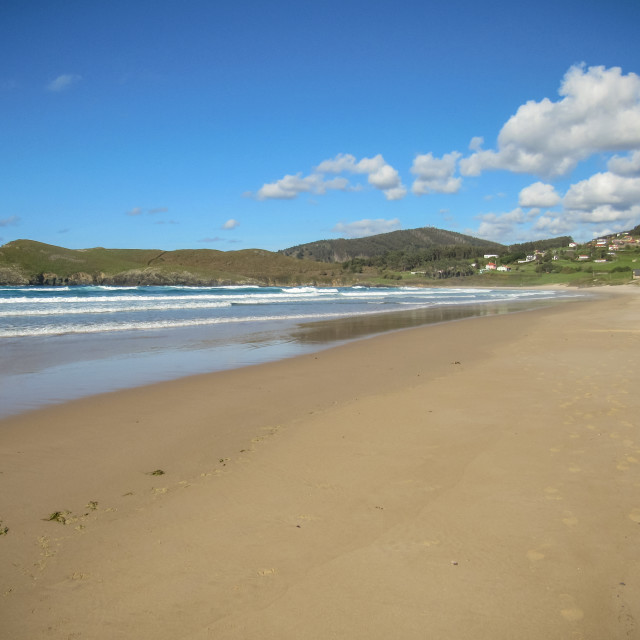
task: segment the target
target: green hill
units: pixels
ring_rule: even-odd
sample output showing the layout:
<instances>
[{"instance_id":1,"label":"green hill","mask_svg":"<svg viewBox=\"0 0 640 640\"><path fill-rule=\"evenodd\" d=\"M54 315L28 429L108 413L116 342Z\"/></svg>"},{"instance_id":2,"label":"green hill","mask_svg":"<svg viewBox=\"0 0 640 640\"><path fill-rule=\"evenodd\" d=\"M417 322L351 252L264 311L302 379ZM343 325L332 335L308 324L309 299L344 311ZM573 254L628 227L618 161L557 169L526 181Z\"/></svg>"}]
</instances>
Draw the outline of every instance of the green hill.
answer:
<instances>
[{"instance_id":1,"label":"green hill","mask_svg":"<svg viewBox=\"0 0 640 640\"><path fill-rule=\"evenodd\" d=\"M500 244L455 232L429 227L408 230L402 230L361 238L323 240L295 246L278 252L284 255L324 262L343 262L356 258L370 258L383 255L391 251L414 251L441 246L469 246L493 251L506 251L506 247Z\"/></svg>"},{"instance_id":2,"label":"green hill","mask_svg":"<svg viewBox=\"0 0 640 640\"><path fill-rule=\"evenodd\" d=\"M54 285L77 284L146 285L186 284L201 285L232 284L304 284L308 283L331 284L333 275L326 265L308 260L300 260L264 250L254 249L226 252L206 249L173 251L112 249L98 248L73 250L29 240L16 240L0 247L0 284L43 284Z\"/></svg>"}]
</instances>

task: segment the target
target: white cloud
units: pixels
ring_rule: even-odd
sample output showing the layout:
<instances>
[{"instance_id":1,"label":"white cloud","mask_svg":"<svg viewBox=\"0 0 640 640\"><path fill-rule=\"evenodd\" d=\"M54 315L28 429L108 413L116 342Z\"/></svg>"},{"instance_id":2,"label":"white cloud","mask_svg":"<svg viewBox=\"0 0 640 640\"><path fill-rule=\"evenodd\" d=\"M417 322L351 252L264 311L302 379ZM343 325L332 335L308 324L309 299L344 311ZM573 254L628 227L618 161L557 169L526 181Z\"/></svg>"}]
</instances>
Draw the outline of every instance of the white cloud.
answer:
<instances>
[{"instance_id":1,"label":"white cloud","mask_svg":"<svg viewBox=\"0 0 640 640\"><path fill-rule=\"evenodd\" d=\"M303 177L301 173L294 175L287 175L283 178L273 183L268 183L259 189L256 195L259 200L272 199L294 199L301 193L312 193L322 195L329 190L359 190L359 187L351 187L347 179L339 176L332 179L326 179L324 174L329 173L337 174L342 173L367 174L369 184L383 192L388 200L395 200L400 199L406 195L406 190L402 184L398 172L390 165L385 162L383 157L379 154L371 158L364 158L359 161L351 154L338 154L335 158L322 161L309 176Z\"/></svg>"},{"instance_id":2,"label":"white cloud","mask_svg":"<svg viewBox=\"0 0 640 640\"><path fill-rule=\"evenodd\" d=\"M131 216L138 216L142 214L143 214L144 210L142 208L138 207L134 207L134 208L127 212L126 211L126 215Z\"/></svg>"},{"instance_id":3,"label":"white cloud","mask_svg":"<svg viewBox=\"0 0 640 640\"><path fill-rule=\"evenodd\" d=\"M239 222L233 218L228 220L222 225L221 229L226 230L231 230L236 228L239 226Z\"/></svg>"},{"instance_id":4,"label":"white cloud","mask_svg":"<svg viewBox=\"0 0 640 640\"><path fill-rule=\"evenodd\" d=\"M554 216L547 213L540 216L536 221L533 228L544 235L550 237L573 233L575 229L575 225L574 221L562 216Z\"/></svg>"},{"instance_id":5,"label":"white cloud","mask_svg":"<svg viewBox=\"0 0 640 640\"><path fill-rule=\"evenodd\" d=\"M57 77L46 86L47 90L53 92L60 92L67 89L78 82L83 78L79 75L75 74L62 74Z\"/></svg>"},{"instance_id":6,"label":"white cloud","mask_svg":"<svg viewBox=\"0 0 640 640\"><path fill-rule=\"evenodd\" d=\"M578 234L585 237L603 234L603 229L612 232L628 229L638 223L640 216L640 177L628 177L609 172L601 172L570 186L562 201L563 211L557 214L546 214L539 217L533 228L551 235L557 235L565 233Z\"/></svg>"},{"instance_id":7,"label":"white cloud","mask_svg":"<svg viewBox=\"0 0 640 640\"><path fill-rule=\"evenodd\" d=\"M497 150L481 150L460 161L461 173L465 175L479 175L483 170L499 169L544 176L559 176L569 172L581 161L598 152L632 150L640 147L640 77L632 72L624 76L620 68L588 67L580 66L570 67L558 92L562 98L557 103L545 98L539 102L530 101L521 106L502 128L499 134ZM477 138L471 143L478 147Z\"/></svg>"},{"instance_id":8,"label":"white cloud","mask_svg":"<svg viewBox=\"0 0 640 640\"><path fill-rule=\"evenodd\" d=\"M406 188L403 185L398 187L385 189L384 192L386 199L390 201L399 200L403 199L406 196L407 192Z\"/></svg>"},{"instance_id":9,"label":"white cloud","mask_svg":"<svg viewBox=\"0 0 640 640\"><path fill-rule=\"evenodd\" d=\"M389 232L400 229L400 220L396 218L391 220L379 219L365 219L349 223L339 223L335 225L332 231L339 234L344 237L351 238L357 238Z\"/></svg>"},{"instance_id":10,"label":"white cloud","mask_svg":"<svg viewBox=\"0 0 640 640\"><path fill-rule=\"evenodd\" d=\"M461 178L454 178L457 160L461 157L461 153L455 151L444 155L442 158L436 158L430 153L422 155L417 155L414 159L411 171L416 177L412 187L412 192L416 195L422 195L434 192L451 194L458 192L461 186Z\"/></svg>"},{"instance_id":11,"label":"white cloud","mask_svg":"<svg viewBox=\"0 0 640 640\"><path fill-rule=\"evenodd\" d=\"M356 174L367 174L369 184L383 192L388 200L398 200L403 198L407 192L401 181L397 170L387 163L380 153L371 158L362 158L359 162L352 154L338 154L335 158L322 161L315 169L320 173L341 173L346 172Z\"/></svg>"},{"instance_id":12,"label":"white cloud","mask_svg":"<svg viewBox=\"0 0 640 640\"><path fill-rule=\"evenodd\" d=\"M315 173L305 177L300 173L294 175L286 175L281 179L273 183L264 184L257 192L257 198L260 200L273 199L294 199L301 193L312 193L321 195L325 193L329 190L347 190L349 183L345 178L338 177L331 180L325 180L321 174Z\"/></svg>"},{"instance_id":13,"label":"white cloud","mask_svg":"<svg viewBox=\"0 0 640 640\"><path fill-rule=\"evenodd\" d=\"M13 215L7 218L1 219L0 220L0 227L3 227L14 226L18 224L20 220L20 216Z\"/></svg>"},{"instance_id":14,"label":"white cloud","mask_svg":"<svg viewBox=\"0 0 640 640\"><path fill-rule=\"evenodd\" d=\"M484 138L481 136L473 136L468 146L469 149L473 151L479 151L484 143Z\"/></svg>"},{"instance_id":15,"label":"white cloud","mask_svg":"<svg viewBox=\"0 0 640 640\"><path fill-rule=\"evenodd\" d=\"M637 150L628 156L624 157L615 156L611 158L608 164L608 169L613 173L622 176L633 176L640 177L640 151Z\"/></svg>"},{"instance_id":16,"label":"white cloud","mask_svg":"<svg viewBox=\"0 0 640 640\"><path fill-rule=\"evenodd\" d=\"M537 207L546 208L553 207L561 202L561 198L552 185L540 182L536 182L520 191L519 198L519 206L524 207Z\"/></svg>"},{"instance_id":17,"label":"white cloud","mask_svg":"<svg viewBox=\"0 0 640 640\"><path fill-rule=\"evenodd\" d=\"M564 203L565 209L577 211L592 212L601 207L608 207L613 210L624 212L640 202L640 178L620 176L610 172L596 174L571 186L564 197Z\"/></svg>"},{"instance_id":18,"label":"white cloud","mask_svg":"<svg viewBox=\"0 0 640 640\"><path fill-rule=\"evenodd\" d=\"M475 234L479 237L496 241L509 242L521 233L517 230L529 223L541 213L539 209L532 209L528 212L525 212L519 207L508 212L502 213L489 213L478 216L481 222Z\"/></svg>"},{"instance_id":19,"label":"white cloud","mask_svg":"<svg viewBox=\"0 0 640 640\"><path fill-rule=\"evenodd\" d=\"M152 215L160 213L164 213L168 212L168 208L166 207L158 207L147 210L149 211L147 212Z\"/></svg>"}]
</instances>

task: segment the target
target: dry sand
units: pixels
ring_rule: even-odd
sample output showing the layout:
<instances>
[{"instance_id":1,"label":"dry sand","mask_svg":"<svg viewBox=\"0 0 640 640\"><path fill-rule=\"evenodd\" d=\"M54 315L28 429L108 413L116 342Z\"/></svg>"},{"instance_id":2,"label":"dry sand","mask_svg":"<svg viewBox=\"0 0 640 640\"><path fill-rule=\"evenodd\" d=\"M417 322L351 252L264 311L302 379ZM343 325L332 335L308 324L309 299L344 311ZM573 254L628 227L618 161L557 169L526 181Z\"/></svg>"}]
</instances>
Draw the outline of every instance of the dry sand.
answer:
<instances>
[{"instance_id":1,"label":"dry sand","mask_svg":"<svg viewBox=\"0 0 640 640\"><path fill-rule=\"evenodd\" d=\"M0 519L9 532L0 537L0 637L10 639L320 639L337 638L540 639L611 639L640 637L640 323L640 288L629 286L612 289L591 299L509 316L487 317L393 333L297 359L103 395L1 421L0 426ZM66 524L45 519L55 511L65 512Z\"/></svg>"}]
</instances>

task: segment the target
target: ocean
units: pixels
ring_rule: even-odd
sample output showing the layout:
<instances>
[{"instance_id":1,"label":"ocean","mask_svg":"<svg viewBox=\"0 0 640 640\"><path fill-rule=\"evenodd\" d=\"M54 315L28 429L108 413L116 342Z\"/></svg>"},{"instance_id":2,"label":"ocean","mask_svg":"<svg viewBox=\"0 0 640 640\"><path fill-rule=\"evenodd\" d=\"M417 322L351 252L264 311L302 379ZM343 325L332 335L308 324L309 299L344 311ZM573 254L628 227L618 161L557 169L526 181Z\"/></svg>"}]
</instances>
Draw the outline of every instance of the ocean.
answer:
<instances>
[{"instance_id":1,"label":"ocean","mask_svg":"<svg viewBox=\"0 0 640 640\"><path fill-rule=\"evenodd\" d=\"M82 286L74 287L0 287L0 417L88 395L190 375L245 366L295 356L368 335L428 323L459 319L471 316L515 311L578 294L556 290L381 287L339 287L335 288L227 286L215 287L130 287Z\"/></svg>"}]
</instances>

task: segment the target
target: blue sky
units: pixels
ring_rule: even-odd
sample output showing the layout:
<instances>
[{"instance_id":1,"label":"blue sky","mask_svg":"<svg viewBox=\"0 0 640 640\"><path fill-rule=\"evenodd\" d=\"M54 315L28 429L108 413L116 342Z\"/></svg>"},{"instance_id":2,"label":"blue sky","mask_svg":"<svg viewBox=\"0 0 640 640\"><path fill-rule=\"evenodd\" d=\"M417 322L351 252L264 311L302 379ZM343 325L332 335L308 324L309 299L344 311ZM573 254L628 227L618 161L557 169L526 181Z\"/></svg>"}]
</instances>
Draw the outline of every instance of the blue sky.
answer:
<instances>
[{"instance_id":1,"label":"blue sky","mask_svg":"<svg viewBox=\"0 0 640 640\"><path fill-rule=\"evenodd\" d=\"M130 0L47 2L6 0L0 7L0 243L23 238L70 247L263 249L276 250L324 238L351 237L424 226L444 228L509 243L566 234L581 241L640 224L640 4L637 0L509 2L480 3L464 0L441 2L326 1L321 3Z\"/></svg>"}]
</instances>

